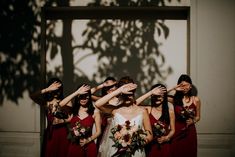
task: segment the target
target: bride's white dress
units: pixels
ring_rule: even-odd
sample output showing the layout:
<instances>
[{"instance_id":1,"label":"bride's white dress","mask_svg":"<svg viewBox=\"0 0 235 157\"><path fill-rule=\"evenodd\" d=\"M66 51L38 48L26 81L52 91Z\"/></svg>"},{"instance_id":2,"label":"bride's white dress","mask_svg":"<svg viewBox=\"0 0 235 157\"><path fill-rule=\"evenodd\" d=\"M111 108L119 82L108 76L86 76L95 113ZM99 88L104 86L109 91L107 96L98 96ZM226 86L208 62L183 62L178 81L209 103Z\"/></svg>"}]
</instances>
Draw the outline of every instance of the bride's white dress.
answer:
<instances>
[{"instance_id":1,"label":"bride's white dress","mask_svg":"<svg viewBox=\"0 0 235 157\"><path fill-rule=\"evenodd\" d=\"M118 150L114 147L111 146L115 143L108 137L111 136L111 128L119 124L119 125L123 125L128 120L130 121L131 125L136 125L140 127L138 128L143 128L143 114L139 114L134 117L131 119L127 119L120 114L116 112L113 118L109 124L103 138L102 143L101 142L99 153L100 151L100 157L110 157ZM136 151L134 155L131 156L133 157L144 157L146 156L144 151L139 151L141 150L137 151Z\"/></svg>"}]
</instances>

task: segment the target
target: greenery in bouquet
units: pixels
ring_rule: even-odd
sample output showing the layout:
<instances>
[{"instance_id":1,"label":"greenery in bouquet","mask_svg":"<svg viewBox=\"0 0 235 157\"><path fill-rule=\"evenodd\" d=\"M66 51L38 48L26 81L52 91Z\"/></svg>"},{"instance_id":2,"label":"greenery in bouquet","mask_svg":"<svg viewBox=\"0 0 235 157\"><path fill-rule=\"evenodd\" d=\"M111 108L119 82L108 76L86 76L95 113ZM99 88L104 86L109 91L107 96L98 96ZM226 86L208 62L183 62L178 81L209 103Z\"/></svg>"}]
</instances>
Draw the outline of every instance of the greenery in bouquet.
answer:
<instances>
[{"instance_id":1,"label":"greenery in bouquet","mask_svg":"<svg viewBox=\"0 0 235 157\"><path fill-rule=\"evenodd\" d=\"M89 127L85 127L81 125L79 121L74 124L76 125L72 127L71 126L69 130L68 139L69 139L73 142L78 142L78 144L80 139L84 139L88 138L91 131L91 128Z\"/></svg>"},{"instance_id":2,"label":"greenery in bouquet","mask_svg":"<svg viewBox=\"0 0 235 157\"><path fill-rule=\"evenodd\" d=\"M186 120L190 118L194 119L195 115L195 110L194 109L187 106L186 107L182 107L180 113L181 118L184 120Z\"/></svg>"},{"instance_id":3,"label":"greenery in bouquet","mask_svg":"<svg viewBox=\"0 0 235 157\"><path fill-rule=\"evenodd\" d=\"M147 134L146 133L145 131L136 125L130 125L130 121L126 121L125 124L121 125L117 125L111 129L112 136L111 134L110 138L114 141L113 147L114 147L118 150L111 156L114 157L131 157L137 151L144 151L144 147L146 143L145 139Z\"/></svg>"},{"instance_id":4,"label":"greenery in bouquet","mask_svg":"<svg viewBox=\"0 0 235 157\"><path fill-rule=\"evenodd\" d=\"M164 123L160 121L158 121L152 125L152 128L154 137L157 137L158 138L166 134L167 130L167 125Z\"/></svg>"}]
</instances>

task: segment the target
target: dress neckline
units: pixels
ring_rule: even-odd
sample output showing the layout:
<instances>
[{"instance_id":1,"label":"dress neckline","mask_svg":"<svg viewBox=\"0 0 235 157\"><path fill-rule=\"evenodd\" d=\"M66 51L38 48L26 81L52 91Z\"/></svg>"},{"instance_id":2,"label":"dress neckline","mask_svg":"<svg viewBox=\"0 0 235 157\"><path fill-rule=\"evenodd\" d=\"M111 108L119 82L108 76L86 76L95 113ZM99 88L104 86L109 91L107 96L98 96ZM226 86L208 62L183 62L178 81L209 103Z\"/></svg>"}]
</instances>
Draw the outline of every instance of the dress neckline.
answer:
<instances>
[{"instance_id":1,"label":"dress neckline","mask_svg":"<svg viewBox=\"0 0 235 157\"><path fill-rule=\"evenodd\" d=\"M77 117L81 120L83 120L89 117L90 115L85 116L87 117L82 118L78 115Z\"/></svg>"},{"instance_id":2,"label":"dress neckline","mask_svg":"<svg viewBox=\"0 0 235 157\"><path fill-rule=\"evenodd\" d=\"M142 115L143 114L139 114L129 119L124 117L124 116L119 113L115 113L116 116L117 114L123 118L123 119L131 121L136 118Z\"/></svg>"}]
</instances>

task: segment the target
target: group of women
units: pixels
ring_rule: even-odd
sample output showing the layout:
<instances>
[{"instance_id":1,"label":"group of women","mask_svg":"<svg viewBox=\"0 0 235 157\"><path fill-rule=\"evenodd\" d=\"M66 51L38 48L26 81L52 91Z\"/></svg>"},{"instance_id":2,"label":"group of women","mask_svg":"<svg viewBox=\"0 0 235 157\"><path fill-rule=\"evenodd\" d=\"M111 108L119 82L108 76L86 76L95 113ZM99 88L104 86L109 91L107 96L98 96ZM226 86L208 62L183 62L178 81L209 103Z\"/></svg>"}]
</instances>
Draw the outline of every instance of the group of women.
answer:
<instances>
[{"instance_id":1,"label":"group of women","mask_svg":"<svg viewBox=\"0 0 235 157\"><path fill-rule=\"evenodd\" d=\"M131 154L131 157L197 157L197 135L195 125L200 119L200 101L198 97L192 94L192 89L193 85L190 76L183 74L180 77L176 86L168 90L163 84L154 84L151 89L141 96L135 99L135 93L137 86L131 78L127 76L117 81L112 77L108 77L104 82L97 86L92 88L86 84L79 86L76 91L64 98L63 95L63 84L59 79L55 78L49 80L47 87L37 92L31 94L31 98L37 103L44 106L46 110L47 122L47 128L44 134L44 138L42 146L42 156L49 157L103 157L126 156L125 151L119 154L111 137L112 128L118 125L123 125L128 121L130 126L137 126L145 131L144 142L144 148L139 148ZM87 133L81 138L75 138L76 132L82 125L83 131ZM101 91L101 95L97 95L98 91Z\"/></svg>"}]
</instances>

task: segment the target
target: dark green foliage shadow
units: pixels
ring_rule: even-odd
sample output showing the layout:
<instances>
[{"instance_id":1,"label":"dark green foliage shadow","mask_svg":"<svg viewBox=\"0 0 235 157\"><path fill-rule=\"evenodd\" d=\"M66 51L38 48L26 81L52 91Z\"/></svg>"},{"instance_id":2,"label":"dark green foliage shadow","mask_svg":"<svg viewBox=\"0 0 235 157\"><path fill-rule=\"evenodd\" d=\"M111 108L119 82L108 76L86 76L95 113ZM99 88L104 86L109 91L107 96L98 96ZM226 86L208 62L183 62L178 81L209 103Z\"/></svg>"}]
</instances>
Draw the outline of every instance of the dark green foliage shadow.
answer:
<instances>
[{"instance_id":1,"label":"dark green foliage shadow","mask_svg":"<svg viewBox=\"0 0 235 157\"><path fill-rule=\"evenodd\" d=\"M11 0L2 0L0 3L0 17L1 21L0 30L0 73L1 77L0 86L0 104L2 104L4 100L10 100L16 103L18 102L18 99L23 97L23 91L30 91L36 88L38 84L39 80L40 68L40 54L38 50L33 48L33 46L38 46L37 42L39 39L39 33L35 26L39 24L37 20L37 10L32 9L35 5L34 1L26 0L19 1ZM37 84L34 83L37 82Z\"/></svg>"},{"instance_id":2,"label":"dark green foliage shadow","mask_svg":"<svg viewBox=\"0 0 235 157\"><path fill-rule=\"evenodd\" d=\"M158 33L158 35L163 34L166 39L169 34L169 28L165 25L164 20L151 20L137 19L135 20L90 20L87 25L87 29L85 30L83 34L86 39L83 45L83 48L88 48L92 50L94 54L98 54L98 71L93 77L94 79L99 78L104 78L109 75L117 77L128 75L132 77L137 83L141 87L139 93L141 93L148 89L154 84L160 82L164 82L168 76L172 73L172 67L163 67L165 63L165 58L163 54L158 50L159 45L154 38L154 34ZM139 1L135 2L131 1L124 1L120 0L115 3L111 3L110 5L117 6L130 6L134 7L141 6L157 6L161 5L164 6L164 1L158 1L154 0L150 1ZM91 6L100 6L100 1L94 1L96 2L88 4ZM108 59L108 64L107 62L104 58Z\"/></svg>"},{"instance_id":3,"label":"dark green foliage shadow","mask_svg":"<svg viewBox=\"0 0 235 157\"><path fill-rule=\"evenodd\" d=\"M163 21L153 21L137 20L143 26L136 25L136 20L119 21L121 25L125 25L125 28L118 25L118 21L114 21L110 22L106 20L90 20L83 34L85 41L82 45L78 45L72 46L73 37L71 30L72 20L63 20L63 33L62 37L57 38L52 30L48 30L47 37L47 46L52 45L50 57L52 60L59 53L58 48L61 48L62 63L62 67L56 67L54 71L47 71L47 78L58 76L65 83L65 92L68 93L75 89L82 82L89 82L93 85L98 84L95 81L98 77L103 79L111 75L118 78L125 75L130 75L144 89L149 89L152 84L157 82L153 79L157 78L160 82L165 80L171 73L171 67L163 68L165 61L165 56L158 50L159 44L153 39L156 29L158 34L163 33L166 38L169 34L169 30ZM23 97L24 92L30 93L39 89L42 87L40 62L40 19L41 7L35 1L29 0L22 0L18 1L12 0L0 0L0 15L1 19L0 32L0 98L0 104L2 105L4 100L10 100L18 104L18 100ZM87 76L78 76L74 74L73 56L73 52L76 47L92 50L93 54L97 54L99 58L97 61L99 66L97 73L93 75L93 79L89 81ZM114 6L164 6L164 1L160 0L138 0L136 3L129 0L117 0L116 2L109 5ZM44 6L52 6L53 3L57 6L69 6L70 1L64 0L45 1ZM102 6L101 1L97 0L89 4L89 6ZM103 61L104 58L107 58L109 62L108 64ZM46 26L54 25L52 20ZM156 58L160 59L162 63L156 62ZM122 33L118 31L122 27ZM94 42L98 42L97 46Z\"/></svg>"}]
</instances>

